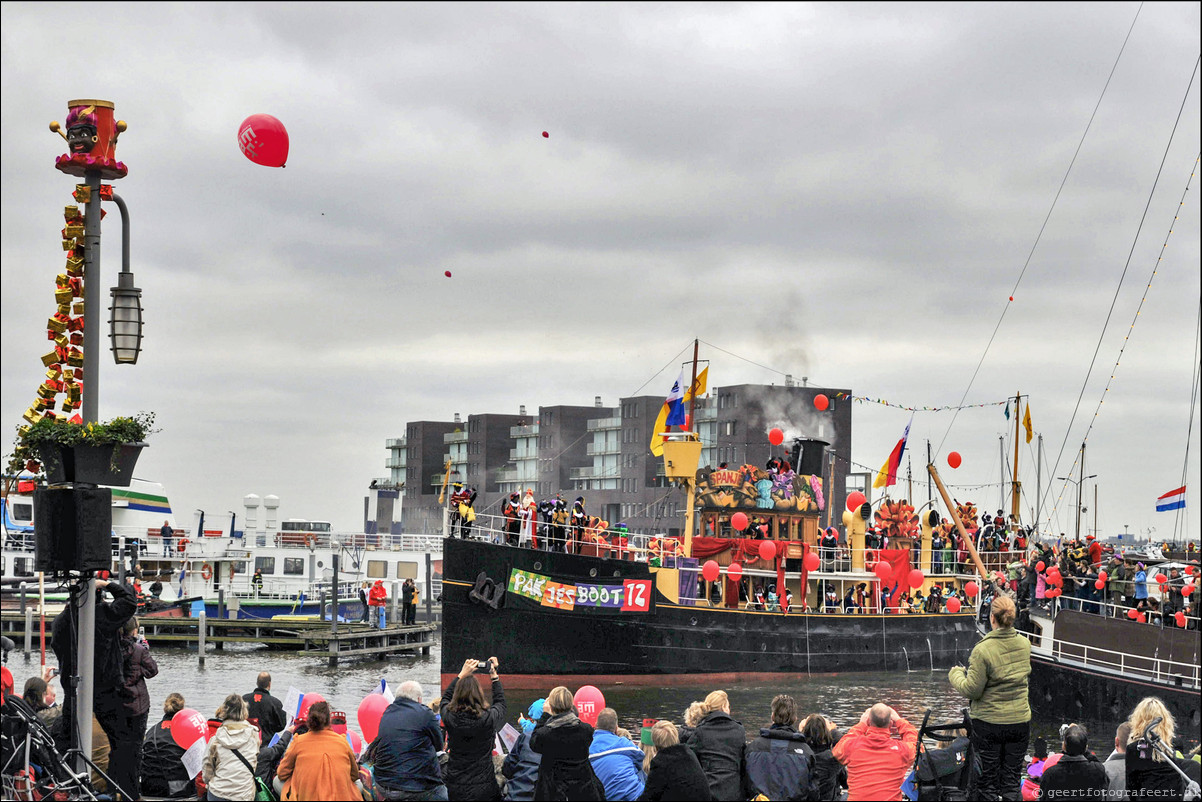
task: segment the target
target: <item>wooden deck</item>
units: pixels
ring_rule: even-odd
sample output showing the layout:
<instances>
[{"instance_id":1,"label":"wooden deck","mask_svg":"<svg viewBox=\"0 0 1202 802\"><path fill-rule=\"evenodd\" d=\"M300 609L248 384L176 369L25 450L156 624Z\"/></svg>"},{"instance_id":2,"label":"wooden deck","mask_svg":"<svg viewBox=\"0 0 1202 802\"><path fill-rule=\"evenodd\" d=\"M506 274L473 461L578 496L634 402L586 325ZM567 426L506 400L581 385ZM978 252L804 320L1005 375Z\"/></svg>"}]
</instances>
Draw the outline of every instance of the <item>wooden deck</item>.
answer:
<instances>
[{"instance_id":1,"label":"wooden deck","mask_svg":"<svg viewBox=\"0 0 1202 802\"><path fill-rule=\"evenodd\" d=\"M335 633L330 622L317 619L263 620L205 618L203 643L221 651L226 643L258 643L271 648L290 649L326 658L331 666L336 666L341 659L363 657L381 659L391 655L420 651L429 655L437 625L391 626L381 629L360 623L339 622ZM151 645L197 647L202 643L199 618L187 617L158 618L146 617L138 619ZM18 649L25 649L27 617L17 612L4 612L0 617L0 631L15 641ZM37 616L31 616L30 642L35 650L39 635ZM48 618L46 628L49 639L51 622Z\"/></svg>"}]
</instances>

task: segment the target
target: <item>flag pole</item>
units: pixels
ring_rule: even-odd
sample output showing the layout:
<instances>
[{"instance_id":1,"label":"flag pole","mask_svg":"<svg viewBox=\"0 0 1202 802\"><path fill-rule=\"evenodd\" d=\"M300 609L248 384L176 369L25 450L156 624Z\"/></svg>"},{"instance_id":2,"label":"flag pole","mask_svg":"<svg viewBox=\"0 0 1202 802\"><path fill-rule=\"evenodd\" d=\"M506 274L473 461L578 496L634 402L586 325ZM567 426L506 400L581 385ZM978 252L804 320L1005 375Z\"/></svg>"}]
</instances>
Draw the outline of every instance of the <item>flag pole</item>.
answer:
<instances>
[{"instance_id":1,"label":"flag pole","mask_svg":"<svg viewBox=\"0 0 1202 802\"><path fill-rule=\"evenodd\" d=\"M687 427L688 431L694 431L694 426L695 394L693 391L696 385L699 341L695 337L692 365L692 373L689 388L690 401L688 423Z\"/></svg>"},{"instance_id":2,"label":"flag pole","mask_svg":"<svg viewBox=\"0 0 1202 802\"><path fill-rule=\"evenodd\" d=\"M1016 392L1015 428L1014 439L1014 462L1012 488L1011 514L1016 524L1019 519L1021 483L1019 479L1019 430L1021 402L1021 392Z\"/></svg>"}]
</instances>

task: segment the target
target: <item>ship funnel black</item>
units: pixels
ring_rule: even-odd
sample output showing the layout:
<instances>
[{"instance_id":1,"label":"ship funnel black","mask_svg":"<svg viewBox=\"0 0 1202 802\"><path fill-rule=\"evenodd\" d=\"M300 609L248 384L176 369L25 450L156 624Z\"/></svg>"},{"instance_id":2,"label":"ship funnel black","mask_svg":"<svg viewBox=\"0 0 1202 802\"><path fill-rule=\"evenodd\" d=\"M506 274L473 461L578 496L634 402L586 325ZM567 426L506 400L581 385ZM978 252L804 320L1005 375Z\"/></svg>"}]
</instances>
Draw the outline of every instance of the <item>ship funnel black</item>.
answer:
<instances>
[{"instance_id":1,"label":"ship funnel black","mask_svg":"<svg viewBox=\"0 0 1202 802\"><path fill-rule=\"evenodd\" d=\"M795 438L790 456L792 465L798 474L824 476L825 470L825 451L829 443L825 441L799 438Z\"/></svg>"}]
</instances>

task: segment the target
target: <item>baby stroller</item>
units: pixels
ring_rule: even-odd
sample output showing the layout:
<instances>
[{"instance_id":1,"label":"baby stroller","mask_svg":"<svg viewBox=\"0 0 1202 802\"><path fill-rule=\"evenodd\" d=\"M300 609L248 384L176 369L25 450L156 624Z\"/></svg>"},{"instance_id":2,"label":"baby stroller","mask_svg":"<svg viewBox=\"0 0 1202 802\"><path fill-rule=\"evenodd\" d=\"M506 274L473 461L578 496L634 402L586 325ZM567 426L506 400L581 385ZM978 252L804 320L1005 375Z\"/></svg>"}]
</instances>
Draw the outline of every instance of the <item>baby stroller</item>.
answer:
<instances>
[{"instance_id":1,"label":"baby stroller","mask_svg":"<svg viewBox=\"0 0 1202 802\"><path fill-rule=\"evenodd\" d=\"M66 757L60 754L49 731L38 717L32 707L20 697L8 696L2 705L3 721L0 725L0 752L5 758L0 770L3 786L3 799L39 802L43 800L99 799L91 786L88 774L75 772L68 763L68 758L77 751L69 752ZM99 772L89 759L86 764Z\"/></svg>"},{"instance_id":2,"label":"baby stroller","mask_svg":"<svg viewBox=\"0 0 1202 802\"><path fill-rule=\"evenodd\" d=\"M966 708L962 708L960 721L945 724L929 725L930 709L926 713L918 733L918 748L913 769L908 784L912 793L909 798L921 802L934 801L957 802L975 797L977 779L980 773L979 759L972 744L972 724ZM938 748L927 748L924 744L924 736L940 744Z\"/></svg>"}]
</instances>

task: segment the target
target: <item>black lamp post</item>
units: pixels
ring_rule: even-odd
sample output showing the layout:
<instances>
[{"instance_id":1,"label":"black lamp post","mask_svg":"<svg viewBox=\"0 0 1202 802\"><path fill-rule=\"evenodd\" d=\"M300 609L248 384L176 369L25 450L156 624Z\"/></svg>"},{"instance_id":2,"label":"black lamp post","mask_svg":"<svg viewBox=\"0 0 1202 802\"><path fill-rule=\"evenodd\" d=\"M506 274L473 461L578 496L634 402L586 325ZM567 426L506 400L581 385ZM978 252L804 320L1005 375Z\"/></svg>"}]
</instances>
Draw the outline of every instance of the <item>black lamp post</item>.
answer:
<instances>
[{"instance_id":1,"label":"black lamp post","mask_svg":"<svg viewBox=\"0 0 1202 802\"><path fill-rule=\"evenodd\" d=\"M135 364L140 354L143 322L141 302L141 289L134 286L134 278L130 268L130 249L129 218L127 206L120 196L113 194L112 198L118 207L122 220L122 269L118 277L118 286L111 288L110 325L111 350L116 364Z\"/></svg>"}]
</instances>

